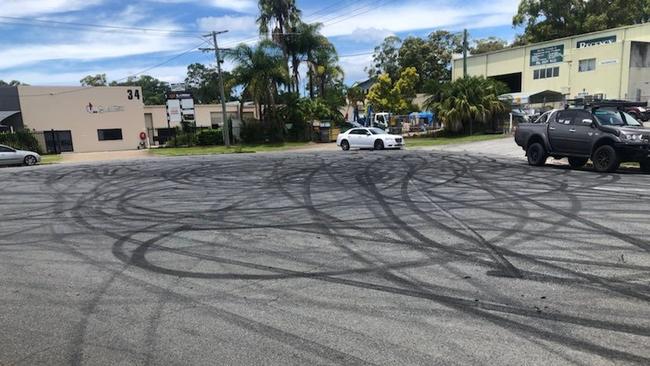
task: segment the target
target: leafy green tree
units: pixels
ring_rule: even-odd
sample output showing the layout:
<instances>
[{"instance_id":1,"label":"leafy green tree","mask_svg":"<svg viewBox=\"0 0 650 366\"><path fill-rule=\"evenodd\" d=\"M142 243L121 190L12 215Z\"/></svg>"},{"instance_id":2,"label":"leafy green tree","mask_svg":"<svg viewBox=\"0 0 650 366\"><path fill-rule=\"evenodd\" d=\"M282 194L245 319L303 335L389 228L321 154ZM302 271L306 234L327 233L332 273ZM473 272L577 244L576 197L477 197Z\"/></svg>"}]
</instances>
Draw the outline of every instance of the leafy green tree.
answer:
<instances>
[{"instance_id":1,"label":"leafy green tree","mask_svg":"<svg viewBox=\"0 0 650 366\"><path fill-rule=\"evenodd\" d=\"M410 67L415 68L419 77L415 87L418 92L432 92L438 84L451 78L451 63L453 54L462 52L462 40L460 35L451 33L446 31L437 31L429 34L429 36L425 39L417 37L408 37L403 41L398 53L398 60L399 70L403 70Z\"/></svg>"},{"instance_id":2,"label":"leafy green tree","mask_svg":"<svg viewBox=\"0 0 650 366\"><path fill-rule=\"evenodd\" d=\"M519 5L517 13L513 18L513 27L524 27L524 32L514 44L522 44L539 42L590 32L603 30L626 25L639 24L650 20L650 5L647 0L567 0L563 1L557 0L522 0Z\"/></svg>"},{"instance_id":3,"label":"leafy green tree","mask_svg":"<svg viewBox=\"0 0 650 366\"><path fill-rule=\"evenodd\" d=\"M185 79L185 83L188 89L192 92L197 103L202 104L219 103L221 98L220 94L219 77L217 70L215 68L211 68L199 63L189 64L187 71L187 75ZM226 101L233 100L233 92L236 85L236 81L231 72L223 71Z\"/></svg>"},{"instance_id":4,"label":"leafy green tree","mask_svg":"<svg viewBox=\"0 0 650 366\"><path fill-rule=\"evenodd\" d=\"M114 81L110 83L110 86L137 86L141 87L143 96L143 103L146 105L161 105L166 103L166 93L170 91L169 84L151 76L147 75L142 75L139 77L131 76L124 82L118 82Z\"/></svg>"},{"instance_id":5,"label":"leafy green tree","mask_svg":"<svg viewBox=\"0 0 650 366\"><path fill-rule=\"evenodd\" d=\"M81 79L80 82L81 86L88 87L92 87L107 86L107 78L105 72L104 74L88 75Z\"/></svg>"},{"instance_id":6,"label":"leafy green tree","mask_svg":"<svg viewBox=\"0 0 650 366\"><path fill-rule=\"evenodd\" d=\"M412 111L412 101L416 96L416 85L419 79L419 76L416 69L412 67L407 67L402 72L399 79L395 83L394 88L394 92L397 96L396 101L396 105L393 110L400 114L410 112Z\"/></svg>"},{"instance_id":7,"label":"leafy green tree","mask_svg":"<svg viewBox=\"0 0 650 366\"><path fill-rule=\"evenodd\" d=\"M492 79L481 77L467 77L444 84L438 93L425 102L426 107L435 112L445 125L445 129L453 133L468 132L474 129L474 124L479 127L506 110L506 105L498 99L498 95L505 93L507 89L505 85Z\"/></svg>"},{"instance_id":8,"label":"leafy green tree","mask_svg":"<svg viewBox=\"0 0 650 366\"><path fill-rule=\"evenodd\" d=\"M412 101L416 95L416 84L419 77L415 68L410 67L403 70L399 78L394 84L387 74L382 74L377 78L377 82L370 88L367 97L368 102L372 105L375 111L386 111L399 114L407 113L413 110Z\"/></svg>"},{"instance_id":9,"label":"leafy green tree","mask_svg":"<svg viewBox=\"0 0 650 366\"><path fill-rule=\"evenodd\" d=\"M398 78L400 69L399 60L399 51L401 44L401 39L396 36L390 36L385 38L383 42L374 49L372 65L366 68L365 70L370 78L375 78L381 74L387 74L391 80Z\"/></svg>"},{"instance_id":10,"label":"leafy green tree","mask_svg":"<svg viewBox=\"0 0 650 366\"><path fill-rule=\"evenodd\" d=\"M495 51L501 50L507 47L508 43L504 40L496 37L487 37L489 38L475 40L472 47L470 47L470 53L474 55L479 54Z\"/></svg>"}]
</instances>

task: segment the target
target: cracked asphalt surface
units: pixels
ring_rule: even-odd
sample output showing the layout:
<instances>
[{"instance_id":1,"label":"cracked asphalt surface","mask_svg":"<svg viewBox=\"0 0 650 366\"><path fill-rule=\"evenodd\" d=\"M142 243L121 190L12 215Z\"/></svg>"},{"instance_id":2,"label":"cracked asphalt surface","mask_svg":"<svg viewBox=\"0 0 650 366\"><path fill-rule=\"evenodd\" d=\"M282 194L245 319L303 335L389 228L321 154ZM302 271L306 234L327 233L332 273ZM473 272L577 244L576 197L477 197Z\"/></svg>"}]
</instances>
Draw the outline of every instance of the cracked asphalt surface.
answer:
<instances>
[{"instance_id":1,"label":"cracked asphalt surface","mask_svg":"<svg viewBox=\"0 0 650 366\"><path fill-rule=\"evenodd\" d=\"M629 171L610 175L559 167L530 168L523 160L437 151L336 151L150 159L137 161L0 169L0 356L0 365L323 365L327 364L428 365L565 365L650 364L650 176Z\"/></svg>"}]
</instances>

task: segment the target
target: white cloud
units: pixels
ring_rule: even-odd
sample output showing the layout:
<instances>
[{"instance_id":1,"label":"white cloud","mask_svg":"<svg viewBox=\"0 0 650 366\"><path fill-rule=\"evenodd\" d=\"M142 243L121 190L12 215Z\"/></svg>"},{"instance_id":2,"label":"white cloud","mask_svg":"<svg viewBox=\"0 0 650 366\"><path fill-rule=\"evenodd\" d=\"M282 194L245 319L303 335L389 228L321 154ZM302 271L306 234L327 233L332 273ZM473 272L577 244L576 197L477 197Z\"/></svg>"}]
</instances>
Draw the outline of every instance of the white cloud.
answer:
<instances>
[{"instance_id":1,"label":"white cloud","mask_svg":"<svg viewBox=\"0 0 650 366\"><path fill-rule=\"evenodd\" d=\"M323 34L329 37L351 35L362 25L377 26L386 31L401 32L423 29L442 28L460 28L464 27L473 28L494 26L511 24L512 16L516 11L518 4L518 0L498 0L486 3L461 5L451 4L446 1L435 1L423 2L419 0L398 5L379 7L369 12L348 17L339 18L328 24L326 20L323 30Z\"/></svg>"},{"instance_id":2,"label":"white cloud","mask_svg":"<svg viewBox=\"0 0 650 366\"><path fill-rule=\"evenodd\" d=\"M57 13L75 11L90 7L102 3L102 0L0 0L0 6L3 16L21 17L24 16L33 16Z\"/></svg>"},{"instance_id":3,"label":"white cloud","mask_svg":"<svg viewBox=\"0 0 650 366\"><path fill-rule=\"evenodd\" d=\"M378 29L373 27L371 28L355 28L351 30L349 34L342 35L337 37L337 41L343 42L354 43L375 43L377 44L381 42L387 37L396 34L392 31L387 29Z\"/></svg>"},{"instance_id":4,"label":"white cloud","mask_svg":"<svg viewBox=\"0 0 650 366\"><path fill-rule=\"evenodd\" d=\"M257 2L252 0L149 0L150 2L165 3L198 3L202 5L206 5L218 8L230 10L240 12L245 12L257 9Z\"/></svg>"},{"instance_id":5,"label":"white cloud","mask_svg":"<svg viewBox=\"0 0 650 366\"><path fill-rule=\"evenodd\" d=\"M32 44L21 46L3 46L3 56L0 60L0 69L4 69L49 60L73 60L86 61L138 55L151 53L176 51L189 48L192 43L196 45L198 41L191 41L144 35L106 34L89 33L72 42L68 43L52 43Z\"/></svg>"},{"instance_id":6,"label":"white cloud","mask_svg":"<svg viewBox=\"0 0 650 366\"><path fill-rule=\"evenodd\" d=\"M60 73L53 73L44 71L32 70L19 71L4 75L0 72L0 79L19 80L26 83L34 85L78 86L81 79L87 75L92 75L106 73L108 81L116 80L124 78L146 67L146 65L139 65L139 67L127 68L86 68L68 72ZM187 68L186 66L164 66L146 73L163 81L170 82L180 82L184 80Z\"/></svg>"},{"instance_id":7,"label":"white cloud","mask_svg":"<svg viewBox=\"0 0 650 366\"><path fill-rule=\"evenodd\" d=\"M350 83L357 81L363 80L367 78L367 74L364 70L364 68L370 65L372 60L372 55L363 55L344 57L340 57L339 63L345 72L345 82Z\"/></svg>"}]
</instances>

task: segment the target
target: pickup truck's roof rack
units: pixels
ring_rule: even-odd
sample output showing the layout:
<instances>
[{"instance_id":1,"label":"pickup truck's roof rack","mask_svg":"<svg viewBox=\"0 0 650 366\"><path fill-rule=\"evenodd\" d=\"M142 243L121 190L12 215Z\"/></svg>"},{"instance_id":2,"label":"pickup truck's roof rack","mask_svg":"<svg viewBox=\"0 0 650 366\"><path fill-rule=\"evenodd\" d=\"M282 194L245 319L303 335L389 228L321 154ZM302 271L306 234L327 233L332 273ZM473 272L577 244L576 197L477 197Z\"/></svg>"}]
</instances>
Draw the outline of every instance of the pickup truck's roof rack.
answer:
<instances>
[{"instance_id":1,"label":"pickup truck's roof rack","mask_svg":"<svg viewBox=\"0 0 650 366\"><path fill-rule=\"evenodd\" d=\"M577 108L583 107L584 109L591 108L593 109L606 107L614 108L637 107L647 107L648 103L646 102L636 102L621 100L608 99L597 100L593 100L582 98L576 98L567 100L566 108L572 107Z\"/></svg>"}]
</instances>

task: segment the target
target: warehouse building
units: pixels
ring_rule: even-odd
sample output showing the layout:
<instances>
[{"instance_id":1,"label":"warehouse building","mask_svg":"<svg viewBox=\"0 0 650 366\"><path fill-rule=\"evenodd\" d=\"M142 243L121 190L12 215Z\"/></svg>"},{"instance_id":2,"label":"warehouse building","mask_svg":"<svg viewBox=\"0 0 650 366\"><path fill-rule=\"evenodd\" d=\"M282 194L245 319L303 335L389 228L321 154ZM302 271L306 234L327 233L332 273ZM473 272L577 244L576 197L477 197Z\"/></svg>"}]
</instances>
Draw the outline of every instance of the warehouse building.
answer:
<instances>
[{"instance_id":1,"label":"warehouse building","mask_svg":"<svg viewBox=\"0 0 650 366\"><path fill-rule=\"evenodd\" d=\"M141 136L145 136L145 146L154 146L162 144L170 138L179 124L168 123L167 110L165 106L144 106L141 87L59 87L17 86L15 87L0 87L0 132L27 129L34 132L44 151L49 153L130 150L141 147ZM221 127L223 123L221 104L195 105L195 118L197 127L202 128ZM227 106L227 116L233 120L234 136L238 136L242 118L256 118L256 107L251 103L244 103L243 109L238 102L229 102Z\"/></svg>"},{"instance_id":2,"label":"warehouse building","mask_svg":"<svg viewBox=\"0 0 650 366\"><path fill-rule=\"evenodd\" d=\"M485 76L504 82L516 98L522 98L521 105L530 96L543 96L542 100L558 96L563 99L591 96L596 98L621 99L636 101L648 101L650 97L650 23L618 28L497 51L484 54L467 56L467 75L472 76ZM461 57L452 62L452 76L454 80L463 77L464 62Z\"/></svg>"}]
</instances>

